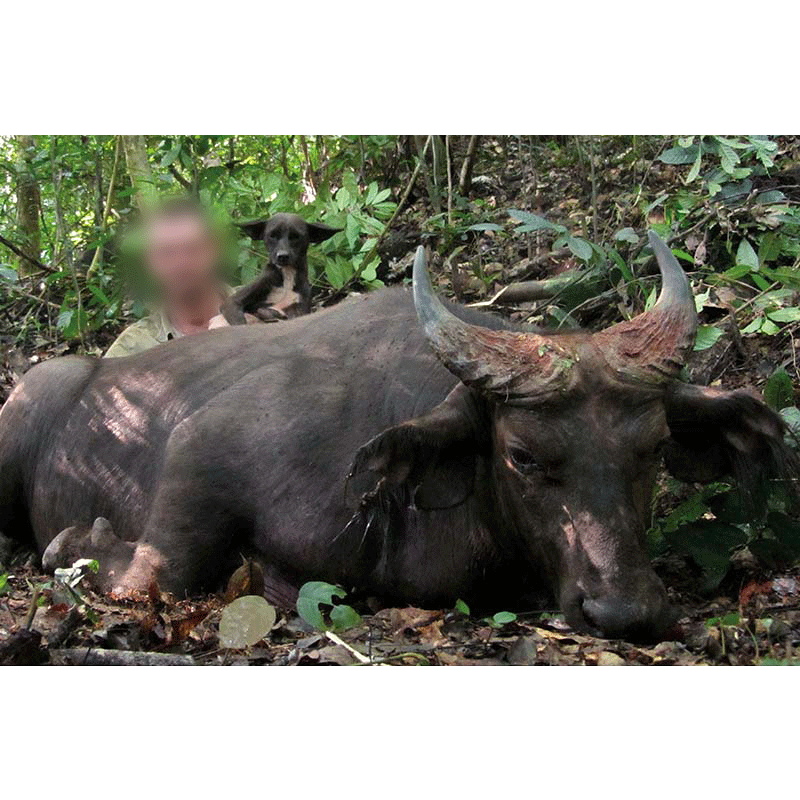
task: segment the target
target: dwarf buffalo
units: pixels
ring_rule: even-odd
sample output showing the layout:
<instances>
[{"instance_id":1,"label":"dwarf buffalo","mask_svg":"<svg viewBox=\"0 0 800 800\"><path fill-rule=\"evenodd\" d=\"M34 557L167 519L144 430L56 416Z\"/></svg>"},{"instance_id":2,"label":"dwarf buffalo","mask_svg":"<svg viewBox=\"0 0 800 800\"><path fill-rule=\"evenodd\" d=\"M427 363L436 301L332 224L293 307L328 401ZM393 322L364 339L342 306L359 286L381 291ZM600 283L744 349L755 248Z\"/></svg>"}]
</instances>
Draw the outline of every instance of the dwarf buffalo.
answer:
<instances>
[{"instance_id":1,"label":"dwarf buffalo","mask_svg":"<svg viewBox=\"0 0 800 800\"><path fill-rule=\"evenodd\" d=\"M79 555L100 559L102 587L123 594L145 590L153 580L178 595L215 586L249 553L265 566L268 598L287 603L306 579L326 579L394 601L431 605L463 599L494 608L518 606L545 586L555 594L571 626L607 637L657 637L673 620L664 587L651 568L643 545L654 481L661 461L683 481L709 481L729 472L749 483L783 477L790 460L780 418L748 392L700 388L678 382L680 368L693 342L697 315L689 283L667 246L651 235L664 285L653 309L598 333L574 332L551 335L516 329L494 317L441 303L433 292L421 249L415 258L413 299L404 289L383 290L281 325L228 328L181 339L141 354L113 361L71 357L50 360L27 373L0 414L0 530L32 535L49 567Z\"/></svg>"}]
</instances>

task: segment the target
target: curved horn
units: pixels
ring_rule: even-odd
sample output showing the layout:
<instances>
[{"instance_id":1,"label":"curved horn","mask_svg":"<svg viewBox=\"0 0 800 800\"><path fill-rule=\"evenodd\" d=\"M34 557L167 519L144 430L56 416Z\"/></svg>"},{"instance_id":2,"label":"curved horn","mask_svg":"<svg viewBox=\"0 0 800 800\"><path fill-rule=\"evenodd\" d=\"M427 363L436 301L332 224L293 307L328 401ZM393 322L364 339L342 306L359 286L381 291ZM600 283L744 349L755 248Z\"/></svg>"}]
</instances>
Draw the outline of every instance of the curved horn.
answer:
<instances>
[{"instance_id":1,"label":"curved horn","mask_svg":"<svg viewBox=\"0 0 800 800\"><path fill-rule=\"evenodd\" d=\"M443 364L463 382L485 391L502 394L507 400L516 397L530 397L557 390L566 384L576 356L553 339L542 335L491 329L465 322L445 307L433 290L427 269L424 248L419 246L416 253L413 271L413 295L418 318L431 345Z\"/></svg>"},{"instance_id":2,"label":"curved horn","mask_svg":"<svg viewBox=\"0 0 800 800\"><path fill-rule=\"evenodd\" d=\"M669 247L651 230L648 235L661 273L662 287L658 300L651 310L596 334L594 338L606 360L615 370L635 378L658 381L671 379L677 376L693 345L697 326L697 316L694 299L688 278Z\"/></svg>"}]
</instances>

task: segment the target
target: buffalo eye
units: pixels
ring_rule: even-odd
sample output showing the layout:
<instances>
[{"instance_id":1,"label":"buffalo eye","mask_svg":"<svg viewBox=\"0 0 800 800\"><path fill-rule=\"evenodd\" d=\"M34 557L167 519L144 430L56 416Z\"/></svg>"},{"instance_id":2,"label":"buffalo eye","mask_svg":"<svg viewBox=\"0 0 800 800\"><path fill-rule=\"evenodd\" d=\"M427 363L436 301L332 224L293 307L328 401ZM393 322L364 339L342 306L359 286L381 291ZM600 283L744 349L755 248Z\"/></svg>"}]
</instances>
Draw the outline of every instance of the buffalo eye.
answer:
<instances>
[{"instance_id":1,"label":"buffalo eye","mask_svg":"<svg viewBox=\"0 0 800 800\"><path fill-rule=\"evenodd\" d=\"M542 468L529 451L518 447L514 447L509 450L509 456L512 464L516 470L522 474L527 475L542 469Z\"/></svg>"}]
</instances>

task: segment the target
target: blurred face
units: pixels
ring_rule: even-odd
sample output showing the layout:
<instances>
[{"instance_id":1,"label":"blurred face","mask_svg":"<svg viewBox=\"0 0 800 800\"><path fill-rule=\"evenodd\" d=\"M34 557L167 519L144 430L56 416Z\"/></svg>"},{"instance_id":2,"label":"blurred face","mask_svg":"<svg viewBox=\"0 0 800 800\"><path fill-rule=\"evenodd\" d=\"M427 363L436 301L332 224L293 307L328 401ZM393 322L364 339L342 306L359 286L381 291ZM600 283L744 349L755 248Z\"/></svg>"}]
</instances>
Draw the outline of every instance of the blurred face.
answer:
<instances>
[{"instance_id":1,"label":"blurred face","mask_svg":"<svg viewBox=\"0 0 800 800\"><path fill-rule=\"evenodd\" d=\"M146 232L145 257L145 266L156 281L168 301L183 304L192 304L205 298L210 290L217 287L219 280L218 272L220 256L219 244L201 218L191 214L170 217L153 220Z\"/></svg>"}]
</instances>

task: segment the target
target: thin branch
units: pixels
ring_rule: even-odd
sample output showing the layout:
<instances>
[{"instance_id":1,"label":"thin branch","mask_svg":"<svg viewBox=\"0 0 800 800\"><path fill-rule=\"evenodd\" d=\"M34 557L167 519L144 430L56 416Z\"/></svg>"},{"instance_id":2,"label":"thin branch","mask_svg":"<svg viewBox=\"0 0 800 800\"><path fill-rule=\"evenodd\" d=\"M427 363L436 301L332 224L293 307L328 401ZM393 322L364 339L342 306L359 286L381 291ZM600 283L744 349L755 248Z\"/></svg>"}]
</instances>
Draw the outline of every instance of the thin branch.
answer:
<instances>
[{"instance_id":1,"label":"thin branch","mask_svg":"<svg viewBox=\"0 0 800 800\"><path fill-rule=\"evenodd\" d=\"M44 264L40 261L28 255L16 245L1 235L0 236L0 244L2 244L17 256L24 259L40 270L52 273L58 272L58 269Z\"/></svg>"},{"instance_id":2,"label":"thin branch","mask_svg":"<svg viewBox=\"0 0 800 800\"><path fill-rule=\"evenodd\" d=\"M451 228L453 224L453 191L452 168L450 146L450 136L445 135L445 148L447 172L447 186L448 190L447 205L447 218L448 224Z\"/></svg>"},{"instance_id":3,"label":"thin branch","mask_svg":"<svg viewBox=\"0 0 800 800\"><path fill-rule=\"evenodd\" d=\"M39 303L55 309L60 310L60 306L57 304L29 292L14 284L4 284L4 288L10 291L12 291Z\"/></svg>"},{"instance_id":4,"label":"thin branch","mask_svg":"<svg viewBox=\"0 0 800 800\"><path fill-rule=\"evenodd\" d=\"M459 179L458 190L460 195L466 196L470 188L472 181L472 173L480 139L480 135L472 135L469 140L466 154L461 169Z\"/></svg>"},{"instance_id":5,"label":"thin branch","mask_svg":"<svg viewBox=\"0 0 800 800\"><path fill-rule=\"evenodd\" d=\"M100 230L101 238L106 230L109 212L110 212L113 193L115 186L116 178L121 147L120 142L120 137L117 135L113 165L108 188L107 196L101 221ZM92 261L87 271L87 277L91 277L94 273L98 265L103 246L103 242L100 242L93 255Z\"/></svg>"},{"instance_id":6,"label":"thin branch","mask_svg":"<svg viewBox=\"0 0 800 800\"><path fill-rule=\"evenodd\" d=\"M168 168L169 171L178 182L186 191L191 192L193 191L193 187L191 182L184 177L177 169L174 164L170 164Z\"/></svg>"}]
</instances>

